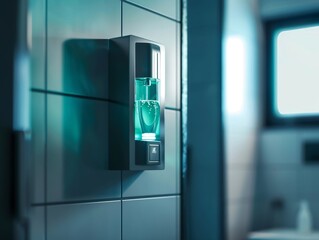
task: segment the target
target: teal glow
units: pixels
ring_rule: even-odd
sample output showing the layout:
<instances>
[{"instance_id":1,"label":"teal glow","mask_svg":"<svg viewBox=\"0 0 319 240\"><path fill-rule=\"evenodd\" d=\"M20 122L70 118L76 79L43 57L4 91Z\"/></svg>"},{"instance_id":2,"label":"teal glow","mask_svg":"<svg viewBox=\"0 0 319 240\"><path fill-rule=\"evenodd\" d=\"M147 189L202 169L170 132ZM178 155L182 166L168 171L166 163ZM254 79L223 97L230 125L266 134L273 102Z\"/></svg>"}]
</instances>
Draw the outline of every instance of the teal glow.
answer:
<instances>
[{"instance_id":1,"label":"teal glow","mask_svg":"<svg viewBox=\"0 0 319 240\"><path fill-rule=\"evenodd\" d=\"M160 140L160 113L159 84L159 79L151 78L137 78L135 81L135 140Z\"/></svg>"}]
</instances>

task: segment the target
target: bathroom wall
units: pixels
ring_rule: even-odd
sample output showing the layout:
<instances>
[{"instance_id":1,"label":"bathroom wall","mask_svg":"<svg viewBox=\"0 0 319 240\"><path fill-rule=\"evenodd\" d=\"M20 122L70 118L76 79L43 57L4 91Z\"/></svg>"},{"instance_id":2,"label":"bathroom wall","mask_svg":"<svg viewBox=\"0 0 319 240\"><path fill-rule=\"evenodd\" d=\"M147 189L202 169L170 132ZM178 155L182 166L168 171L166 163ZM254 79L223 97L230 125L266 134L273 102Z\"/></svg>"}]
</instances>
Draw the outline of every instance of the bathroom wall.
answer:
<instances>
[{"instance_id":1,"label":"bathroom wall","mask_svg":"<svg viewBox=\"0 0 319 240\"><path fill-rule=\"evenodd\" d=\"M260 156L258 160L258 164L256 184L256 196L254 212L253 229L256 230L271 228L289 227L292 228L296 226L296 219L299 201L304 199L309 202L315 228L319 229L319 191L317 185L319 173L319 164L305 164L303 160L303 142L309 140L319 140L319 127L295 128L274 128L262 129L260 137ZM311 13L319 10L319 2L310 0L305 1L291 0L287 1L265 0L261 0L261 14L264 19L271 19L294 15Z\"/></svg>"},{"instance_id":2,"label":"bathroom wall","mask_svg":"<svg viewBox=\"0 0 319 240\"><path fill-rule=\"evenodd\" d=\"M125 1L117 0L71 0L67 1L57 0L30 0L30 9L32 20L32 84L31 88L32 102L32 151L33 155L32 178L32 209L31 240L87 239L164 240L173 240L180 239L180 52L180 29L181 21L179 0L156 0L152 1L140 0ZM165 131L166 137L165 170L136 172L108 170L108 142L113 139L108 133L108 91L107 60L104 54L107 48L106 42L102 40L131 34L150 39L163 44L166 49L166 80Z\"/></svg>"},{"instance_id":3,"label":"bathroom wall","mask_svg":"<svg viewBox=\"0 0 319 240\"><path fill-rule=\"evenodd\" d=\"M227 214L227 228L228 240L241 240L246 239L247 234L250 230L251 218L253 206L255 172L257 156L257 141L259 132L260 120L259 82L260 76L260 37L259 10L258 1L254 0L227 0L225 3L225 10L223 44L223 111L224 123L226 174Z\"/></svg>"},{"instance_id":4,"label":"bathroom wall","mask_svg":"<svg viewBox=\"0 0 319 240\"><path fill-rule=\"evenodd\" d=\"M285 227L294 228L296 225L296 220L299 202L304 199L309 202L315 228L319 229L319 190L317 185L319 173L319 164L305 164L303 160L303 142L309 140L314 140L319 141L319 128L311 128L309 129L271 129L262 131L261 136L261 151L258 166L258 171L257 186L254 222L253 228L257 230L269 228L276 228Z\"/></svg>"}]
</instances>

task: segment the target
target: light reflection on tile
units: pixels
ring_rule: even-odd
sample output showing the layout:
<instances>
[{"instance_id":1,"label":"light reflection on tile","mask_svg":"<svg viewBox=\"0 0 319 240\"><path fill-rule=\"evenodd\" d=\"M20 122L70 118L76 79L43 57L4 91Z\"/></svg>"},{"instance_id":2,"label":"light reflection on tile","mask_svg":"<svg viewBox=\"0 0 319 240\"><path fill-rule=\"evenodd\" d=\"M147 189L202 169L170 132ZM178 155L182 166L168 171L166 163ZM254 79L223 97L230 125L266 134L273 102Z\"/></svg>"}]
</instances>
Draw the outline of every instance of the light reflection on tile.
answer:
<instances>
[{"instance_id":1,"label":"light reflection on tile","mask_svg":"<svg viewBox=\"0 0 319 240\"><path fill-rule=\"evenodd\" d=\"M108 104L107 102L68 97L48 95L48 134L47 177L48 186L47 193L48 201L91 200L109 198L115 198L120 196L120 171L107 171L108 161Z\"/></svg>"}]
</instances>

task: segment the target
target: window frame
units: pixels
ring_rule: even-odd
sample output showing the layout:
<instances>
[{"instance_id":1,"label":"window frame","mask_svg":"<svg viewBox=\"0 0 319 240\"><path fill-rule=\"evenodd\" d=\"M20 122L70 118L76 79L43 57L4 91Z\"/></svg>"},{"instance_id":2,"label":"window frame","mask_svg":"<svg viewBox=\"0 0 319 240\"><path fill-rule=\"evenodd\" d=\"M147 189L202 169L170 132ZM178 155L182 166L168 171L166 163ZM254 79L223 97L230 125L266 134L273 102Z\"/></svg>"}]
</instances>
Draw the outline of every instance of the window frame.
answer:
<instances>
[{"instance_id":1,"label":"window frame","mask_svg":"<svg viewBox=\"0 0 319 240\"><path fill-rule=\"evenodd\" d=\"M290 116L286 117L277 115L275 107L275 86L276 82L274 69L275 67L275 44L278 34L280 30L291 29L310 26L319 26L319 12L305 15L291 16L287 17L268 20L264 22L265 38L265 55L266 59L265 64L265 82L264 89L265 87L264 98L265 103L264 106L264 123L265 127L304 127L319 126L319 111L317 115L303 116Z\"/></svg>"}]
</instances>

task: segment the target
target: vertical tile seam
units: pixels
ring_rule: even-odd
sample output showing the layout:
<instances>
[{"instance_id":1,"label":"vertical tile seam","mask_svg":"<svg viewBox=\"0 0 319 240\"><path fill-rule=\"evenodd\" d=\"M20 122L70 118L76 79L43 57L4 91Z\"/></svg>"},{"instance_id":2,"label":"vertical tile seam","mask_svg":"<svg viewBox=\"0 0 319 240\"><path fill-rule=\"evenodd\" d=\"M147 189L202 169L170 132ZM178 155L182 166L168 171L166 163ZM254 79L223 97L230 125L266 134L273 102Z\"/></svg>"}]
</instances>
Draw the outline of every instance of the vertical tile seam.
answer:
<instances>
[{"instance_id":1,"label":"vertical tile seam","mask_svg":"<svg viewBox=\"0 0 319 240\"><path fill-rule=\"evenodd\" d=\"M181 198L180 196L176 196L175 202L176 206L176 228L177 240L180 240L181 238L181 223L180 218L181 206L180 201L181 203Z\"/></svg>"},{"instance_id":2,"label":"vertical tile seam","mask_svg":"<svg viewBox=\"0 0 319 240\"><path fill-rule=\"evenodd\" d=\"M179 108L182 109L182 95L181 86L182 86L181 82L182 74L182 59L181 52L182 42L182 37L181 35L182 31L181 26L182 28L182 24L181 22L176 24L176 46L180 49L176 49L176 56L179 56L178 60L179 74L176 76L178 77L177 81L179 81L177 91L180 93L175 95L177 95L177 101L179 101ZM181 125L182 113L177 111L178 119L176 122L177 136L177 144L178 148L176 150L178 165L179 167L177 171L178 183L178 193L181 194L182 192L182 177L181 150L182 146L181 141L182 140L181 135L182 131L181 130L182 123ZM176 227L177 231L177 239L180 240L181 238L181 216L182 218L181 211L181 197L176 197L177 204L176 207L176 219L177 223ZM176 1L176 8L178 13L178 5L182 5L177 3L179 2L178 1L181 3L182 0L178 0ZM178 16L181 18L181 15ZM181 12L181 7L180 10Z\"/></svg>"},{"instance_id":3,"label":"vertical tile seam","mask_svg":"<svg viewBox=\"0 0 319 240\"><path fill-rule=\"evenodd\" d=\"M123 35L123 0L121 0L121 38Z\"/></svg>"},{"instance_id":4,"label":"vertical tile seam","mask_svg":"<svg viewBox=\"0 0 319 240\"><path fill-rule=\"evenodd\" d=\"M48 224L47 203L47 162L48 134L48 96L46 93L44 96L44 122L45 120L44 127L45 136L44 149L44 153L45 151L44 158L44 204L45 202L44 211L44 229L45 237L44 235L45 240L49 239L48 238L48 232L47 234ZM44 74L45 88L47 91L48 85L48 80L47 82L48 76L48 24L48 0L44 0L45 8L45 34L44 39L45 37L44 62Z\"/></svg>"},{"instance_id":5,"label":"vertical tile seam","mask_svg":"<svg viewBox=\"0 0 319 240\"><path fill-rule=\"evenodd\" d=\"M120 195L121 199L121 207L120 212L121 210L120 217L120 232L121 230L120 235L120 239L123 240L123 198L122 200L123 196L123 172L122 170L120 171L121 177L120 176L121 182L121 197ZM123 35L123 0L121 0L121 20L120 18L121 24L121 38Z\"/></svg>"},{"instance_id":6,"label":"vertical tile seam","mask_svg":"<svg viewBox=\"0 0 319 240\"><path fill-rule=\"evenodd\" d=\"M175 47L176 59L176 64L178 67L178 69L176 73L176 84L180 87L176 87L176 100L175 98L176 103L176 107L179 108L181 107L181 97L180 99L181 93L181 70L180 72L181 64L181 59L179 55L180 55L181 51L179 51L180 46L179 42L181 41L179 27L180 29L181 24L176 22L175 27L175 32L176 38L175 43L176 49ZM179 136L176 136L176 140L176 145L177 149L175 149L176 163L179 167L177 170L177 180L179 183L178 189L178 193L182 192L181 191L181 187L180 185L181 181L179 181L181 177L180 172L181 167L180 160L179 156L178 151L180 151L180 140ZM175 120L176 135L177 135L178 132L180 134L179 126L180 126L181 117L178 111L176 111L176 122ZM176 0L176 4L177 6L177 1L181 1L180 0Z\"/></svg>"},{"instance_id":7,"label":"vertical tile seam","mask_svg":"<svg viewBox=\"0 0 319 240\"><path fill-rule=\"evenodd\" d=\"M179 75L180 75L178 71L179 71L180 62L179 51L178 52L179 45L178 40L179 42L179 34L178 36L179 30L179 23L175 23L175 37L176 35L175 44L176 64L175 62L176 66L178 66L176 73L176 90L175 97L176 107L179 108L180 108L180 104L179 99L180 94L178 93L180 90L178 86L180 86L179 81L180 83ZM178 1L180 0L175 0Z\"/></svg>"},{"instance_id":8,"label":"vertical tile seam","mask_svg":"<svg viewBox=\"0 0 319 240\"><path fill-rule=\"evenodd\" d=\"M181 41L183 40L181 35L182 31L181 26L182 28L182 22L181 15L178 15L178 5L178 1L181 2L182 0L176 0L175 5L176 3L176 16L180 16L179 17L180 22L176 23L175 27L176 35L176 47L175 51L177 56L176 63L179 72L176 72L176 79L177 83L176 94L176 106L182 110L182 90L181 92L182 86L181 82L182 74L182 55L181 57L182 48L181 50L182 45ZM177 172L178 192L180 194L182 194L182 179L181 148L182 147L181 140L181 132L182 134L181 127L182 111L180 112L176 111L176 116L177 118L175 123L176 127L176 143L177 149L175 149L176 159L176 163L178 167ZM176 238L179 240L181 239L181 197L176 197L176 234L177 234ZM180 7L180 12L182 9Z\"/></svg>"},{"instance_id":9,"label":"vertical tile seam","mask_svg":"<svg viewBox=\"0 0 319 240\"><path fill-rule=\"evenodd\" d=\"M152 8L145 7L142 5L138 4L131 0L121 0L128 5L130 5L137 8L141 9L148 12L159 16L175 22L180 23L180 19L179 21L177 17L171 17L165 14L158 12L157 11L152 9Z\"/></svg>"}]
</instances>

